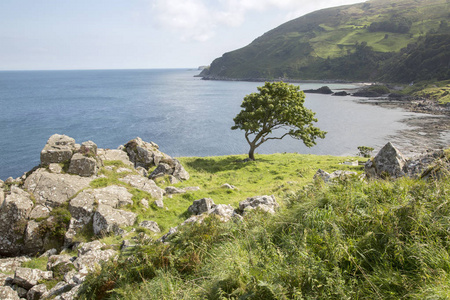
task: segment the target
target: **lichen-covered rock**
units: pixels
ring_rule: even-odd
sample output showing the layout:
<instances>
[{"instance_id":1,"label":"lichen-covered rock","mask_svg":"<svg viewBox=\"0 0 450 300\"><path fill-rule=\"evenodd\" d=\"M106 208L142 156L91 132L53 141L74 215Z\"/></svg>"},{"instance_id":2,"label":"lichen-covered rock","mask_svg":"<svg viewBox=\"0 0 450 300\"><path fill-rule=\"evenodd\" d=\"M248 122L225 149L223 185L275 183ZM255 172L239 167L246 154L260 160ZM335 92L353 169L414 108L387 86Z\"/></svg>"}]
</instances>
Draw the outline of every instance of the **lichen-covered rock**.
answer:
<instances>
[{"instance_id":1,"label":"lichen-covered rock","mask_svg":"<svg viewBox=\"0 0 450 300\"><path fill-rule=\"evenodd\" d=\"M20 267L16 269L13 281L13 283L28 290L32 288L33 286L37 285L39 281L44 280L49 280L53 278L53 272L49 271L44 271L36 269L26 268L25 268Z\"/></svg>"},{"instance_id":2,"label":"lichen-covered rock","mask_svg":"<svg viewBox=\"0 0 450 300\"><path fill-rule=\"evenodd\" d=\"M22 263L30 260L31 259L25 256L19 256L21 257L4 258L0 259L0 273L14 273L16 269L22 265Z\"/></svg>"},{"instance_id":3,"label":"lichen-covered rock","mask_svg":"<svg viewBox=\"0 0 450 300\"><path fill-rule=\"evenodd\" d=\"M93 229L95 235L102 235L110 233L121 234L120 226L129 226L133 225L135 221L137 216L135 213L127 211L115 209L110 206L106 205L100 204L97 210L94 214L93 221Z\"/></svg>"},{"instance_id":4,"label":"lichen-covered rock","mask_svg":"<svg viewBox=\"0 0 450 300\"><path fill-rule=\"evenodd\" d=\"M17 293L11 287L7 286L0 286L0 299L5 300L20 300L20 298Z\"/></svg>"},{"instance_id":5,"label":"lichen-covered rock","mask_svg":"<svg viewBox=\"0 0 450 300\"><path fill-rule=\"evenodd\" d=\"M85 177L88 177L96 175L98 170L98 163L96 159L92 157L85 156L80 153L75 153L72 157L70 161L69 170L68 168L68 173L74 174Z\"/></svg>"},{"instance_id":6,"label":"lichen-covered rock","mask_svg":"<svg viewBox=\"0 0 450 300\"><path fill-rule=\"evenodd\" d=\"M167 175L172 176L179 180L183 181L184 180L188 180L190 177L189 173L188 173L177 159L169 159L162 163L158 164L154 171L149 175L149 178L154 179L160 177L166 176Z\"/></svg>"},{"instance_id":7,"label":"lichen-covered rock","mask_svg":"<svg viewBox=\"0 0 450 300\"><path fill-rule=\"evenodd\" d=\"M4 201L4 197L5 199L3 188L0 187L0 209Z\"/></svg>"},{"instance_id":8,"label":"lichen-covered rock","mask_svg":"<svg viewBox=\"0 0 450 300\"><path fill-rule=\"evenodd\" d=\"M27 300L39 300L48 290L45 284L39 284L34 286L28 291L27 296Z\"/></svg>"},{"instance_id":9,"label":"lichen-covered rock","mask_svg":"<svg viewBox=\"0 0 450 300\"><path fill-rule=\"evenodd\" d=\"M66 162L70 160L76 147L75 146L75 140L72 138L65 135L54 134L49 138L40 155L41 165L48 165L51 163L62 163Z\"/></svg>"},{"instance_id":10,"label":"lichen-covered rock","mask_svg":"<svg viewBox=\"0 0 450 300\"><path fill-rule=\"evenodd\" d=\"M272 194L271 196L264 195L262 196L248 197L245 201L241 201L239 204L239 209L244 212L247 210L256 209L260 209L266 212L273 214L275 213L275 211L279 206L274 196Z\"/></svg>"},{"instance_id":11,"label":"lichen-covered rock","mask_svg":"<svg viewBox=\"0 0 450 300\"><path fill-rule=\"evenodd\" d=\"M32 210L29 216L30 219L41 219L49 217L50 213L50 209L45 206L40 204L37 204Z\"/></svg>"},{"instance_id":12,"label":"lichen-covered rock","mask_svg":"<svg viewBox=\"0 0 450 300\"><path fill-rule=\"evenodd\" d=\"M336 179L343 180L357 175L357 173L355 172L341 170L337 170L332 173L331 174L321 169L319 169L314 176L315 181L319 178L321 178L325 183L329 183Z\"/></svg>"},{"instance_id":13,"label":"lichen-covered rock","mask_svg":"<svg viewBox=\"0 0 450 300\"><path fill-rule=\"evenodd\" d=\"M145 169L149 169L149 168L157 165L161 162L172 159L171 157L164 153L159 150L159 146L152 142L149 143L142 140L142 139L138 137L125 144L125 149L130 159L134 164L135 168L139 167L143 167Z\"/></svg>"},{"instance_id":14,"label":"lichen-covered rock","mask_svg":"<svg viewBox=\"0 0 450 300\"><path fill-rule=\"evenodd\" d=\"M96 144L92 141L85 141L87 142L83 142L80 147L79 152L80 153L85 156L92 157L96 157L98 148Z\"/></svg>"},{"instance_id":15,"label":"lichen-covered rock","mask_svg":"<svg viewBox=\"0 0 450 300\"><path fill-rule=\"evenodd\" d=\"M10 194L6 196L3 204L0 208L0 255L7 256L17 255L23 251L23 238L27 224L27 220L34 204L27 192L12 185Z\"/></svg>"},{"instance_id":16,"label":"lichen-covered rock","mask_svg":"<svg viewBox=\"0 0 450 300\"><path fill-rule=\"evenodd\" d=\"M53 255L49 257L47 264L47 270L56 272L60 272L60 270L66 271L72 269L73 264L72 261L72 256L71 256L67 254L62 254L60 255Z\"/></svg>"},{"instance_id":17,"label":"lichen-covered rock","mask_svg":"<svg viewBox=\"0 0 450 300\"><path fill-rule=\"evenodd\" d=\"M7 285L8 282L12 282L12 278L7 275L3 273L0 273L0 286L4 286Z\"/></svg>"},{"instance_id":18,"label":"lichen-covered rock","mask_svg":"<svg viewBox=\"0 0 450 300\"><path fill-rule=\"evenodd\" d=\"M107 245L103 243L98 240L97 240L90 242L81 244L78 249L78 257L80 257L86 254L91 251L95 251L100 250Z\"/></svg>"},{"instance_id":19,"label":"lichen-covered rock","mask_svg":"<svg viewBox=\"0 0 450 300\"><path fill-rule=\"evenodd\" d=\"M93 178L83 177L67 174L56 174L50 173L44 169L38 169L25 179L24 187L33 194L36 200L36 204L39 204L53 208L61 205L65 203L79 191L84 188L88 187Z\"/></svg>"},{"instance_id":20,"label":"lichen-covered rock","mask_svg":"<svg viewBox=\"0 0 450 300\"><path fill-rule=\"evenodd\" d=\"M77 299L77 296L79 291L81 287L81 285L76 285L78 286L73 287L70 291L63 293L54 299L57 300L73 300Z\"/></svg>"},{"instance_id":21,"label":"lichen-covered rock","mask_svg":"<svg viewBox=\"0 0 450 300\"><path fill-rule=\"evenodd\" d=\"M52 288L42 295L42 298L47 299L58 299L57 297L60 295L69 291L75 286L71 284L68 284L64 281L60 281L62 282L59 282ZM56 298L51 298L54 297Z\"/></svg>"},{"instance_id":22,"label":"lichen-covered rock","mask_svg":"<svg viewBox=\"0 0 450 300\"><path fill-rule=\"evenodd\" d=\"M162 232L161 231L157 223L153 221L149 221L147 220L146 221L142 221L140 224L139 222L139 226L149 230L156 233Z\"/></svg>"},{"instance_id":23,"label":"lichen-covered rock","mask_svg":"<svg viewBox=\"0 0 450 300\"><path fill-rule=\"evenodd\" d=\"M63 169L61 165L56 163L51 163L50 165L49 163L48 170L52 173L61 174L63 171Z\"/></svg>"},{"instance_id":24,"label":"lichen-covered rock","mask_svg":"<svg viewBox=\"0 0 450 300\"><path fill-rule=\"evenodd\" d=\"M181 188L177 188L172 186L169 186L165 188L166 195L167 194L179 194L186 193L186 190Z\"/></svg>"},{"instance_id":25,"label":"lichen-covered rock","mask_svg":"<svg viewBox=\"0 0 450 300\"><path fill-rule=\"evenodd\" d=\"M368 178L374 178L385 177L398 178L406 175L403 169L406 163L406 158L402 155L398 149L396 149L390 142L385 145L373 159L374 160L368 160L365 165L365 171Z\"/></svg>"},{"instance_id":26,"label":"lichen-covered rock","mask_svg":"<svg viewBox=\"0 0 450 300\"><path fill-rule=\"evenodd\" d=\"M136 188L151 194L152 197L156 199L162 199L165 192L163 189L159 188L153 180L137 175L128 175L125 177L120 179L120 181L127 183Z\"/></svg>"},{"instance_id":27,"label":"lichen-covered rock","mask_svg":"<svg viewBox=\"0 0 450 300\"><path fill-rule=\"evenodd\" d=\"M203 199L195 200L193 203L188 209L188 212L194 215L199 215L203 213L207 212L212 209L215 205L214 201L210 198L201 198Z\"/></svg>"},{"instance_id":28,"label":"lichen-covered rock","mask_svg":"<svg viewBox=\"0 0 450 300\"><path fill-rule=\"evenodd\" d=\"M24 253L36 253L42 250L44 246L44 241L42 236L40 236L39 231L39 223L33 220L29 220L26 227L24 242Z\"/></svg>"},{"instance_id":29,"label":"lichen-covered rock","mask_svg":"<svg viewBox=\"0 0 450 300\"><path fill-rule=\"evenodd\" d=\"M103 161L120 161L124 163L124 164L128 166L133 167L134 165L130 160L126 152L122 150L114 149L98 149L97 154L99 158Z\"/></svg>"},{"instance_id":30,"label":"lichen-covered rock","mask_svg":"<svg viewBox=\"0 0 450 300\"><path fill-rule=\"evenodd\" d=\"M91 271L100 266L100 262L109 260L114 257L118 253L110 248L106 250L95 250L89 251L83 255L78 257L73 263L76 268L79 272L79 273L83 275L87 275Z\"/></svg>"},{"instance_id":31,"label":"lichen-covered rock","mask_svg":"<svg viewBox=\"0 0 450 300\"><path fill-rule=\"evenodd\" d=\"M217 204L219 205L216 205L210 210L208 212L209 215L214 215L218 217L223 222L227 222L231 220L232 218L236 218L241 219L240 215L236 213L235 209L230 205L221 204Z\"/></svg>"},{"instance_id":32,"label":"lichen-covered rock","mask_svg":"<svg viewBox=\"0 0 450 300\"><path fill-rule=\"evenodd\" d=\"M235 187L234 185L231 185L227 183L226 183L222 185L221 188L228 189L232 190L236 188Z\"/></svg>"}]
</instances>

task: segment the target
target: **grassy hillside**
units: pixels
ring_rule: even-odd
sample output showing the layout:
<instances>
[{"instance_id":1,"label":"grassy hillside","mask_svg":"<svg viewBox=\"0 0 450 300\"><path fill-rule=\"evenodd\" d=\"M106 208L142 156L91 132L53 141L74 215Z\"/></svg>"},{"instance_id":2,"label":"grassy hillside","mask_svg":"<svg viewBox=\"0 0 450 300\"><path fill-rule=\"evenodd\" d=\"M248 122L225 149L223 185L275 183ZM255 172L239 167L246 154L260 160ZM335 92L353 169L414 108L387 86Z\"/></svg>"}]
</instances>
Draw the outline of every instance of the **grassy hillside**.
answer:
<instances>
[{"instance_id":1,"label":"grassy hillside","mask_svg":"<svg viewBox=\"0 0 450 300\"><path fill-rule=\"evenodd\" d=\"M213 217L201 224L186 226L167 244L149 243L123 253L118 260L107 264L100 270L88 277L82 291L81 299L448 299L450 292L450 235L448 229L450 225L450 179L446 176L436 180L425 181L407 179L367 182L355 178L331 185L311 181L312 174L320 167L330 171L344 166L337 164L343 158L285 154L261 156L261 161L244 164L235 162L235 157L189 158L182 159L191 172L193 182L203 187L204 196L211 196L224 203L228 197L232 203L249 193L277 193L283 205L275 217L257 212L251 213L241 222L222 223ZM242 191L228 193L218 189L218 185L225 181L237 185ZM182 204L185 199L175 201Z\"/></svg>"},{"instance_id":2,"label":"grassy hillside","mask_svg":"<svg viewBox=\"0 0 450 300\"><path fill-rule=\"evenodd\" d=\"M202 74L206 78L220 79L225 78L254 79L260 78L335 79L366 80L381 77L385 72L384 67L399 62L406 57L398 57L403 49L413 48L428 35L440 32L447 48L439 50L445 62L444 67L448 68L449 52L448 48L450 31L447 23L450 13L450 5L447 0L428 0L424 1L408 0L395 1L379 0L372 0L364 3L321 10L309 14L286 23L266 33L245 47L225 54L213 62L208 70L204 70ZM399 75L389 79L400 80ZM433 73L432 67L429 72Z\"/></svg>"}]
</instances>

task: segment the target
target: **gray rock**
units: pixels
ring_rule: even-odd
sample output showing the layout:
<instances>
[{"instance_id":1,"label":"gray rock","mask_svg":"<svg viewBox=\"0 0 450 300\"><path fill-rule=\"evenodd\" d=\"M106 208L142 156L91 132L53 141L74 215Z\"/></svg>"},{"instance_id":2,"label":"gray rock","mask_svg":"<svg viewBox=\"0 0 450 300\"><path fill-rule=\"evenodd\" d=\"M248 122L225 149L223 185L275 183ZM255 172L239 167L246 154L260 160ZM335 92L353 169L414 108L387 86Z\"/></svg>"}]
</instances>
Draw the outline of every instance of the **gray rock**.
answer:
<instances>
[{"instance_id":1,"label":"gray rock","mask_svg":"<svg viewBox=\"0 0 450 300\"><path fill-rule=\"evenodd\" d=\"M13 281L13 283L28 290L32 288L33 286L37 285L40 280L49 280L53 278L53 272L49 271L42 271L37 269L25 268L20 267L16 269Z\"/></svg>"},{"instance_id":2,"label":"gray rock","mask_svg":"<svg viewBox=\"0 0 450 300\"><path fill-rule=\"evenodd\" d=\"M157 199L159 200L155 200L154 203L158 208L164 208L164 205L163 200Z\"/></svg>"},{"instance_id":3,"label":"gray rock","mask_svg":"<svg viewBox=\"0 0 450 300\"><path fill-rule=\"evenodd\" d=\"M90 251L79 257L74 261L74 265L81 275L86 275L90 272L99 267L100 262L108 260L116 256L117 252L111 249L106 250L94 250Z\"/></svg>"},{"instance_id":4,"label":"gray rock","mask_svg":"<svg viewBox=\"0 0 450 300\"><path fill-rule=\"evenodd\" d=\"M21 253L23 249L23 238L27 224L27 220L34 205L28 193L12 185L10 194L6 196L3 204L0 208L0 255L11 256Z\"/></svg>"},{"instance_id":5,"label":"gray rock","mask_svg":"<svg viewBox=\"0 0 450 300\"><path fill-rule=\"evenodd\" d=\"M3 188L0 187L0 209L3 204L5 196Z\"/></svg>"},{"instance_id":6,"label":"gray rock","mask_svg":"<svg viewBox=\"0 0 450 300\"><path fill-rule=\"evenodd\" d=\"M75 149L75 140L65 135L54 134L50 137L40 154L41 164L44 165L48 165L51 163L63 163L69 161L71 158Z\"/></svg>"},{"instance_id":7,"label":"gray rock","mask_svg":"<svg viewBox=\"0 0 450 300\"><path fill-rule=\"evenodd\" d=\"M68 284L64 281L60 281L62 282L59 282L51 289L42 295L42 298L47 299L60 295L69 291L74 287L74 285Z\"/></svg>"},{"instance_id":8,"label":"gray rock","mask_svg":"<svg viewBox=\"0 0 450 300\"><path fill-rule=\"evenodd\" d=\"M27 290L21 287L16 287L16 291L19 297L21 298L25 298L27 295L28 290L27 292ZM14 290L14 287L13 288Z\"/></svg>"},{"instance_id":9,"label":"gray rock","mask_svg":"<svg viewBox=\"0 0 450 300\"><path fill-rule=\"evenodd\" d=\"M180 180L175 177L176 176L170 175L169 174L168 179L171 185L172 184L176 184L180 182Z\"/></svg>"},{"instance_id":10,"label":"gray rock","mask_svg":"<svg viewBox=\"0 0 450 300\"><path fill-rule=\"evenodd\" d=\"M87 141L82 143L78 152L85 156L92 157L96 157L97 155L97 145L92 141Z\"/></svg>"},{"instance_id":11,"label":"gray rock","mask_svg":"<svg viewBox=\"0 0 450 300\"><path fill-rule=\"evenodd\" d=\"M406 158L389 142L378 153L373 160L369 160L365 165L365 171L368 178L376 178L383 177L387 176L393 178L398 178L406 175L403 169L406 163Z\"/></svg>"},{"instance_id":12,"label":"gray rock","mask_svg":"<svg viewBox=\"0 0 450 300\"><path fill-rule=\"evenodd\" d=\"M357 174L358 173L349 171L337 170L332 173L331 174L321 169L319 169L314 176L314 180L321 178L325 183L329 183L335 180L344 180L353 176L357 176Z\"/></svg>"},{"instance_id":13,"label":"gray rock","mask_svg":"<svg viewBox=\"0 0 450 300\"><path fill-rule=\"evenodd\" d=\"M148 209L149 207L149 203L147 199L142 199L141 198L140 203L145 209ZM159 201L161 200L156 200Z\"/></svg>"},{"instance_id":14,"label":"gray rock","mask_svg":"<svg viewBox=\"0 0 450 300\"><path fill-rule=\"evenodd\" d=\"M63 171L63 169L61 165L57 163L52 163L50 164L49 165L48 170L52 173L61 174Z\"/></svg>"},{"instance_id":15,"label":"gray rock","mask_svg":"<svg viewBox=\"0 0 450 300\"><path fill-rule=\"evenodd\" d=\"M33 220L29 220L26 227L24 243L25 251L23 252L28 253L36 253L42 250L44 246L44 241L42 236L40 236L39 231L39 223Z\"/></svg>"},{"instance_id":16,"label":"gray rock","mask_svg":"<svg viewBox=\"0 0 450 300\"><path fill-rule=\"evenodd\" d=\"M169 239L169 237L173 235L178 232L178 228L177 227L174 227L170 228L168 232L162 236L159 240L160 241L164 243L165 242Z\"/></svg>"},{"instance_id":17,"label":"gray rock","mask_svg":"<svg viewBox=\"0 0 450 300\"><path fill-rule=\"evenodd\" d=\"M193 203L188 209L188 212L194 215L199 215L203 213L207 212L212 209L215 205L214 201L210 198L201 198L203 199L195 200Z\"/></svg>"},{"instance_id":18,"label":"gray rock","mask_svg":"<svg viewBox=\"0 0 450 300\"><path fill-rule=\"evenodd\" d=\"M199 215L193 215L191 216L182 223L181 222L180 226L184 226L188 224L198 223L201 224L206 217L207 219L208 215L206 214L203 214Z\"/></svg>"},{"instance_id":19,"label":"gray rock","mask_svg":"<svg viewBox=\"0 0 450 300\"><path fill-rule=\"evenodd\" d=\"M50 210L46 206L39 204L32 209L32 210L29 216L30 219L41 219L46 218L50 216Z\"/></svg>"},{"instance_id":20,"label":"gray rock","mask_svg":"<svg viewBox=\"0 0 450 300\"><path fill-rule=\"evenodd\" d=\"M209 211L208 212L209 215L217 215L222 222L227 222L231 220L233 218L241 218L241 216L235 212L234 208L231 205L219 204L217 205L216 205Z\"/></svg>"},{"instance_id":21,"label":"gray rock","mask_svg":"<svg viewBox=\"0 0 450 300\"><path fill-rule=\"evenodd\" d=\"M5 185L3 180L0 180L0 188L3 188L4 186Z\"/></svg>"},{"instance_id":22,"label":"gray rock","mask_svg":"<svg viewBox=\"0 0 450 300\"><path fill-rule=\"evenodd\" d=\"M228 189L235 189L235 186L231 185L227 183L226 183L222 185L221 188Z\"/></svg>"},{"instance_id":23,"label":"gray rock","mask_svg":"<svg viewBox=\"0 0 450 300\"><path fill-rule=\"evenodd\" d=\"M159 150L159 146L152 142L145 142L140 138L138 137L128 142L125 146L125 149L130 159L134 164L135 168L139 167L143 167L145 169L149 169L149 168L157 165L161 162L172 158Z\"/></svg>"},{"instance_id":24,"label":"gray rock","mask_svg":"<svg viewBox=\"0 0 450 300\"><path fill-rule=\"evenodd\" d=\"M27 295L27 300L38 300L48 291L46 285L44 284L34 285L28 292Z\"/></svg>"},{"instance_id":25,"label":"gray rock","mask_svg":"<svg viewBox=\"0 0 450 300\"><path fill-rule=\"evenodd\" d=\"M0 273L0 286L4 286L7 285L8 282L12 281L12 278L9 276L3 273Z\"/></svg>"},{"instance_id":26,"label":"gray rock","mask_svg":"<svg viewBox=\"0 0 450 300\"><path fill-rule=\"evenodd\" d=\"M147 229L153 232L157 233L161 232L161 231L157 223L153 221L149 221L147 220L145 221L141 221L143 222L139 223L139 226Z\"/></svg>"},{"instance_id":27,"label":"gray rock","mask_svg":"<svg viewBox=\"0 0 450 300\"><path fill-rule=\"evenodd\" d=\"M72 157L70 161L70 165L68 171L68 173L74 174L85 177L88 177L96 175L98 170L98 163L96 159L92 157L88 157L83 155L80 153L75 153Z\"/></svg>"},{"instance_id":28,"label":"gray rock","mask_svg":"<svg viewBox=\"0 0 450 300\"><path fill-rule=\"evenodd\" d=\"M78 286L73 287L70 291L63 293L56 298L54 299L57 300L73 300L77 299L77 297L79 290L81 287L81 285L76 285Z\"/></svg>"},{"instance_id":29,"label":"gray rock","mask_svg":"<svg viewBox=\"0 0 450 300\"><path fill-rule=\"evenodd\" d=\"M166 195L167 194L181 194L186 192L186 190L184 189L178 188L171 186L169 186L165 188Z\"/></svg>"},{"instance_id":30,"label":"gray rock","mask_svg":"<svg viewBox=\"0 0 450 300\"><path fill-rule=\"evenodd\" d=\"M101 250L102 248L103 247L107 245L97 240L94 240L96 241L81 244L78 249L78 257L80 257L87 254L88 252L93 251Z\"/></svg>"},{"instance_id":31,"label":"gray rock","mask_svg":"<svg viewBox=\"0 0 450 300\"><path fill-rule=\"evenodd\" d=\"M179 180L183 181L184 180L188 180L190 177L189 173L187 172L178 160L174 159L169 159L171 160L167 160L163 163L158 164L154 171L149 175L149 178L154 179L160 177L166 176L167 175L172 176Z\"/></svg>"},{"instance_id":32,"label":"gray rock","mask_svg":"<svg viewBox=\"0 0 450 300\"><path fill-rule=\"evenodd\" d=\"M115 171L118 173L125 173L123 172L131 173L132 171L132 170L128 168L125 168L121 167L123 168L119 168Z\"/></svg>"},{"instance_id":33,"label":"gray rock","mask_svg":"<svg viewBox=\"0 0 450 300\"><path fill-rule=\"evenodd\" d=\"M145 168L141 167L137 167L136 170L139 174L140 175L144 177L148 177L148 172Z\"/></svg>"},{"instance_id":34,"label":"gray rock","mask_svg":"<svg viewBox=\"0 0 450 300\"><path fill-rule=\"evenodd\" d=\"M9 177L8 177L5 182L5 184L9 185L13 184L15 180L13 179L15 178Z\"/></svg>"},{"instance_id":35,"label":"gray rock","mask_svg":"<svg viewBox=\"0 0 450 300\"><path fill-rule=\"evenodd\" d=\"M175 178L185 181L183 180L188 180L190 177L189 173L185 170L181 163L176 159L173 159L174 163L174 170L172 174Z\"/></svg>"},{"instance_id":36,"label":"gray rock","mask_svg":"<svg viewBox=\"0 0 450 300\"><path fill-rule=\"evenodd\" d=\"M53 255L49 257L47 264L47 270L51 271L55 271L55 268L58 266L62 265L66 266L69 265L73 265L72 260L72 256L71 256L67 254L62 254L60 255Z\"/></svg>"},{"instance_id":37,"label":"gray rock","mask_svg":"<svg viewBox=\"0 0 450 300\"><path fill-rule=\"evenodd\" d=\"M248 197L245 201L241 201L239 204L239 209L242 211L254 209L260 209L266 212L273 214L275 213L275 211L279 206L274 196L272 194L271 196L263 195L263 196Z\"/></svg>"},{"instance_id":38,"label":"gray rock","mask_svg":"<svg viewBox=\"0 0 450 300\"><path fill-rule=\"evenodd\" d=\"M169 164L165 163L160 163L152 172L149 176L149 178L154 179L161 177L163 177L169 174L171 174L173 173L173 169Z\"/></svg>"},{"instance_id":39,"label":"gray rock","mask_svg":"<svg viewBox=\"0 0 450 300\"><path fill-rule=\"evenodd\" d=\"M121 234L120 226L129 226L133 225L137 217L138 216L134 213L127 211L120 210L112 208L111 206L100 204L97 210L94 214L93 221L93 229L95 235L102 235L110 233Z\"/></svg>"},{"instance_id":40,"label":"gray rock","mask_svg":"<svg viewBox=\"0 0 450 300\"><path fill-rule=\"evenodd\" d=\"M50 249L43 253L40 257L49 257L53 255L55 255L59 252L54 248L53 248L51 249Z\"/></svg>"},{"instance_id":41,"label":"gray rock","mask_svg":"<svg viewBox=\"0 0 450 300\"><path fill-rule=\"evenodd\" d=\"M0 288L0 299L5 300L20 300L20 299L17 293L11 287L7 286L3 286L1 287Z\"/></svg>"},{"instance_id":42,"label":"gray rock","mask_svg":"<svg viewBox=\"0 0 450 300\"><path fill-rule=\"evenodd\" d=\"M128 156L126 152L122 150L99 149L98 149L98 157L103 161L121 161L126 165L132 167L135 165L130 161Z\"/></svg>"},{"instance_id":43,"label":"gray rock","mask_svg":"<svg viewBox=\"0 0 450 300\"><path fill-rule=\"evenodd\" d=\"M192 186L190 187L186 187L183 189L187 192L191 192L200 190L200 187L196 186Z\"/></svg>"},{"instance_id":44,"label":"gray rock","mask_svg":"<svg viewBox=\"0 0 450 300\"><path fill-rule=\"evenodd\" d=\"M165 191L157 186L153 180L137 175L128 175L125 177L120 179L120 181L127 183L136 188L149 193L153 198L158 199L162 199L165 192Z\"/></svg>"},{"instance_id":45,"label":"gray rock","mask_svg":"<svg viewBox=\"0 0 450 300\"><path fill-rule=\"evenodd\" d=\"M0 259L0 271L1 273L12 274L16 271L16 269L22 265L22 263L30 260L29 258L25 256L20 256L22 257L18 257L6 258Z\"/></svg>"},{"instance_id":46,"label":"gray rock","mask_svg":"<svg viewBox=\"0 0 450 300\"><path fill-rule=\"evenodd\" d=\"M33 193L36 200L36 204L40 204L52 208L59 206L65 203L79 191L84 188L88 187L93 178L89 178L66 174L54 174L50 173L44 169L38 169L26 179L24 186L29 192Z\"/></svg>"}]
</instances>

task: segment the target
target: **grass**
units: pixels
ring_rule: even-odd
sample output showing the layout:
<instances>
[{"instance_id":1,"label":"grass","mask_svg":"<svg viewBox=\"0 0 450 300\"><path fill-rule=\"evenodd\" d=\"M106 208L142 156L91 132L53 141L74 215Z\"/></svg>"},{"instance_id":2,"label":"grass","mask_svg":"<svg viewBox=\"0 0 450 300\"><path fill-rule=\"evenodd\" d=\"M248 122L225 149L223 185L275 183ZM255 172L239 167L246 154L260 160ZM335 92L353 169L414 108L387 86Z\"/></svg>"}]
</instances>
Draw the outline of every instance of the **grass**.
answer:
<instances>
[{"instance_id":1,"label":"grass","mask_svg":"<svg viewBox=\"0 0 450 300\"><path fill-rule=\"evenodd\" d=\"M256 211L250 214L240 223L222 223L211 217L203 223L185 227L166 244L157 243L136 247L135 251L125 253L116 261L108 263L87 278L80 299L166 299L448 299L450 288L450 218L450 180L448 176L428 181L407 179L365 182L355 178L327 186L320 181L313 182L305 180L283 198L284 207L274 217ZM254 168L268 165L275 157L286 162L290 161L281 154L267 157L260 164L239 166L231 163L232 159L208 158L200 162L193 158L183 158L184 162L194 162L188 168L194 168L203 174L229 173L234 167L236 172ZM316 157L308 163L322 167L334 168L337 162ZM297 166L292 163L284 171L292 170L286 176L293 176Z\"/></svg>"}]
</instances>

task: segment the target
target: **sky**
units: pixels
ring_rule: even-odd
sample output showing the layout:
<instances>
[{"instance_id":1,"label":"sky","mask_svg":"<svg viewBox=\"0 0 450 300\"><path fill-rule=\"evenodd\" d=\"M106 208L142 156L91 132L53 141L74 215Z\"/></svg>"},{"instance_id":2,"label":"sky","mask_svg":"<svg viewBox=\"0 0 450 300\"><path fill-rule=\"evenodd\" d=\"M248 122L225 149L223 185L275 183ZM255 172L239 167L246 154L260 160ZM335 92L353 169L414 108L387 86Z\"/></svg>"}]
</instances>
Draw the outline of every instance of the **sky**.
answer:
<instances>
[{"instance_id":1,"label":"sky","mask_svg":"<svg viewBox=\"0 0 450 300\"><path fill-rule=\"evenodd\" d=\"M216 58L227 52L244 47L266 32L288 21L316 10L329 7L358 3L365 0L0 0L0 70L53 70L76 69L138 69L161 68L196 68L202 65L208 65Z\"/></svg>"}]
</instances>

